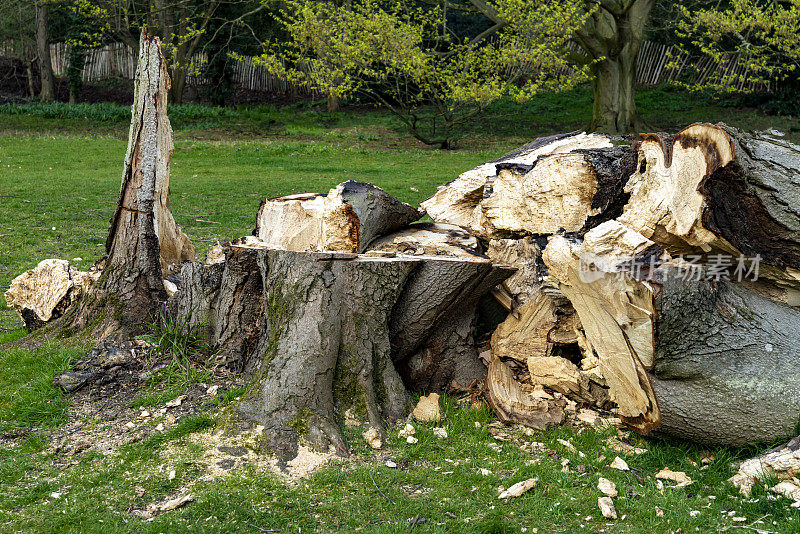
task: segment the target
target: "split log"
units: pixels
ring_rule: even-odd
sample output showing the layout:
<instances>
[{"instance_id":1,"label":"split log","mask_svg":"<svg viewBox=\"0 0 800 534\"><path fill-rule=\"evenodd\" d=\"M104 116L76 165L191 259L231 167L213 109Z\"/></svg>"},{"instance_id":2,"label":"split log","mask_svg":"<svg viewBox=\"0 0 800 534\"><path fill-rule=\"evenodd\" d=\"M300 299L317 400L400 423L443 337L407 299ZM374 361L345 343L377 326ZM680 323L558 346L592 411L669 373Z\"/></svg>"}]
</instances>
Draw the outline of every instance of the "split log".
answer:
<instances>
[{"instance_id":1,"label":"split log","mask_svg":"<svg viewBox=\"0 0 800 534\"><path fill-rule=\"evenodd\" d=\"M415 223L397 232L378 238L371 242L367 250L409 255L447 256L456 257L480 256L481 247L478 239L456 225L429 223Z\"/></svg>"},{"instance_id":2,"label":"split log","mask_svg":"<svg viewBox=\"0 0 800 534\"><path fill-rule=\"evenodd\" d=\"M270 248L300 251L332 251L358 253L363 252L373 239L404 227L422 217L422 212L417 208L401 202L378 187L369 184L352 181L347 181L330 190L327 194L305 193L268 199L259 208L254 235Z\"/></svg>"},{"instance_id":3,"label":"split log","mask_svg":"<svg viewBox=\"0 0 800 534\"><path fill-rule=\"evenodd\" d=\"M800 220L796 206L800 204L800 147L774 136L748 134L725 125L694 124L666 140L654 134L646 136L639 146L639 164L624 189L631 196L618 220L663 247L674 256L682 254L730 254L734 256L760 257L763 262L759 277L771 280L774 286L759 288L771 296L793 305L800 305Z\"/></svg>"},{"instance_id":4,"label":"split log","mask_svg":"<svg viewBox=\"0 0 800 534\"><path fill-rule=\"evenodd\" d=\"M691 280L670 264L659 267L657 284L619 272L626 256L646 265L655 250L651 241L613 220L589 232L581 245L572 244L564 237L553 237L544 252L546 264L579 314L589 349L599 357L602 372L624 421L639 432L674 436L709 444L740 445L784 438L791 434L800 415L800 355L797 350L796 333L800 327L800 309L770 299L739 283L726 280ZM594 269L581 272L579 265L586 264L588 258L603 258L605 263L594 262ZM600 255L588 251L604 251Z\"/></svg>"},{"instance_id":5,"label":"split log","mask_svg":"<svg viewBox=\"0 0 800 534\"><path fill-rule=\"evenodd\" d=\"M57 259L47 259L41 261L36 267L14 278L5 294L7 304L17 312L23 320L27 329L31 331L42 326L47 322L58 318L85 293L89 291L100 276L100 270L92 269L87 272L81 271L71 265L69 261Z\"/></svg>"},{"instance_id":6,"label":"split log","mask_svg":"<svg viewBox=\"0 0 800 534\"><path fill-rule=\"evenodd\" d=\"M509 367L497 357L493 357L490 363L486 380L486 396L490 405L501 420L506 423L518 423L536 429L544 429L549 426L562 424L565 419L564 409L566 402L563 398L556 399L542 389L525 384L516 381Z\"/></svg>"},{"instance_id":7,"label":"split log","mask_svg":"<svg viewBox=\"0 0 800 534\"><path fill-rule=\"evenodd\" d=\"M394 360L400 369L407 386L418 391L445 391L451 387L458 389L468 386L473 380L483 380L487 370L479 359L473 336L476 324L478 303L481 298L514 272L513 268L493 264L487 259L473 256L456 258L416 256L425 260L412 274L395 308L390 328Z\"/></svg>"},{"instance_id":8,"label":"split log","mask_svg":"<svg viewBox=\"0 0 800 534\"><path fill-rule=\"evenodd\" d=\"M513 266L518 270L502 283L504 292L495 295L499 302L509 311L515 311L517 307L530 301L540 292L542 288L545 269L541 259L541 248L534 237L526 237L517 239L493 239L489 241L486 254L493 262Z\"/></svg>"},{"instance_id":9,"label":"split log","mask_svg":"<svg viewBox=\"0 0 800 534\"><path fill-rule=\"evenodd\" d=\"M611 146L607 137L598 135L574 132L566 134L541 138L497 160L479 166L462 174L457 178L444 186L440 186L435 194L420 205L434 221L438 222L458 225L473 231L479 227L479 205L486 196L491 195L491 185L493 178L497 176L497 163L528 165L532 165L543 155L569 152L575 149Z\"/></svg>"},{"instance_id":10,"label":"split log","mask_svg":"<svg viewBox=\"0 0 800 534\"><path fill-rule=\"evenodd\" d=\"M628 166L632 173L635 160L624 147L614 147L607 136L574 132L569 134L540 139L496 161L485 164L463 174L438 190L436 194L421 204L434 221L460 225L483 239L510 237L515 234L534 235L552 234L562 229L569 232L579 231L587 225L592 225L600 214L618 207L615 202L624 184L620 179Z\"/></svg>"}]
</instances>

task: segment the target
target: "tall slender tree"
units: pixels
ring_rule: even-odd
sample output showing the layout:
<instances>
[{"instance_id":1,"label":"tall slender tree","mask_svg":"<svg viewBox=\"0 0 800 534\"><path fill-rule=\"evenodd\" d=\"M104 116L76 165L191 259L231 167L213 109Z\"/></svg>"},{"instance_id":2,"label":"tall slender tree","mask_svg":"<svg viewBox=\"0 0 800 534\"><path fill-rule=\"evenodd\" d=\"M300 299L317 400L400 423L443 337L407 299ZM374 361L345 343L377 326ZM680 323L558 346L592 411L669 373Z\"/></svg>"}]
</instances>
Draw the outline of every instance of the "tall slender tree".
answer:
<instances>
[{"instance_id":1,"label":"tall slender tree","mask_svg":"<svg viewBox=\"0 0 800 534\"><path fill-rule=\"evenodd\" d=\"M55 100L54 78L52 68L48 30L48 23L49 9L48 0L36 0L35 4L36 22L36 42L41 85L39 97L41 101L47 102Z\"/></svg>"}]
</instances>

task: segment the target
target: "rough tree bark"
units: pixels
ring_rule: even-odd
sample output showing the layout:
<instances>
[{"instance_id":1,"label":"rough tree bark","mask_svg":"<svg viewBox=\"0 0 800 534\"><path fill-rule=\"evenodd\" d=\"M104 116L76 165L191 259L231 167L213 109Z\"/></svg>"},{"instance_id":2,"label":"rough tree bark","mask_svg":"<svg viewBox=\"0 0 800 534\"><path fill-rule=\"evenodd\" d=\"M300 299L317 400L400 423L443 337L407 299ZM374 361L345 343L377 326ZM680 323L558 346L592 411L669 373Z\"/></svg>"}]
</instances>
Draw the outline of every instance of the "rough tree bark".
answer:
<instances>
[{"instance_id":1,"label":"rough tree bark","mask_svg":"<svg viewBox=\"0 0 800 534\"><path fill-rule=\"evenodd\" d=\"M353 257L338 258L332 254L248 249L247 254L254 256L263 282L263 304L252 320L260 333L248 365L255 376L248 391L233 409L235 417L263 425L264 447L287 457L295 457L299 438L306 438L318 449L325 451L332 447L341 454L348 450L340 429L345 413L350 410L381 433L385 421L399 419L408 413L409 397L391 361L388 323L390 313L407 277L417 262L412 259ZM221 292L231 289L223 285Z\"/></svg>"},{"instance_id":2,"label":"rough tree bark","mask_svg":"<svg viewBox=\"0 0 800 534\"><path fill-rule=\"evenodd\" d=\"M483 165L441 188L424 206L435 221L460 224L489 242L491 256L521 267L516 276L534 289L525 292L514 279L505 283L511 316L496 330L492 342L493 356L527 360L531 383L567 391L573 398L601 401L605 390L582 387L584 376L607 388L625 423L642 433L654 432L716 444L739 444L787 437L800 415L800 390L797 386L798 359L793 348L800 293L800 149L771 133L749 135L723 125L695 124L671 136L649 134L630 146L610 146L574 134L540 140L517 161L492 162L495 171ZM728 268L718 279L678 284L662 278L694 262L709 266L727 253ZM504 393L520 396L507 386L491 383L506 375L489 372L487 387L502 412L510 413L513 399L501 399ZM565 297L577 313L572 336L560 330L555 316ZM568 346L567 361L552 359L555 332ZM760 261L759 279L727 280ZM556 143L567 143L557 153L551 149Z\"/></svg>"},{"instance_id":3,"label":"rough tree bark","mask_svg":"<svg viewBox=\"0 0 800 534\"><path fill-rule=\"evenodd\" d=\"M150 36L143 31L141 38L128 147L125 159L120 193L106 242L107 259L102 273L94 289L81 300L71 319L71 327L79 329L90 328L92 334L101 338L127 336L144 329L147 321L155 321L160 305L168 299L163 280L173 266L194 258L194 247L173 219L169 206L169 166L173 150L172 133L166 110L169 81L158 38Z\"/></svg>"},{"instance_id":4,"label":"rough tree bark","mask_svg":"<svg viewBox=\"0 0 800 534\"><path fill-rule=\"evenodd\" d=\"M620 1L600 1L590 17L585 28L577 32L576 39L591 60L597 61L592 65L593 114L588 130L616 134L642 131L644 124L637 111L635 100L635 82L637 59L644 33L645 25L656 0L624 0Z\"/></svg>"},{"instance_id":5,"label":"rough tree bark","mask_svg":"<svg viewBox=\"0 0 800 534\"><path fill-rule=\"evenodd\" d=\"M477 316L476 311L478 300L514 272L513 268L495 265L488 260L476 257L448 258L420 256L425 260L413 273L398 301L391 322L392 355L409 387L417 391L445 391L450 388L459 389L466 387L474 380L482 380L487 372L479 359L473 337Z\"/></svg>"},{"instance_id":6,"label":"rough tree bark","mask_svg":"<svg viewBox=\"0 0 800 534\"><path fill-rule=\"evenodd\" d=\"M48 20L49 8L48 3L44 0L38 0L35 5L36 21L36 41L41 84L41 88L39 97L41 101L48 102L55 100L54 80L51 60L48 31Z\"/></svg>"},{"instance_id":7,"label":"rough tree bark","mask_svg":"<svg viewBox=\"0 0 800 534\"><path fill-rule=\"evenodd\" d=\"M205 325L211 345L221 360L253 377L247 393L231 414L233 422L244 420L264 428L264 447L287 457L295 456L301 437L320 450L347 451L339 427L346 413L366 421L381 434L384 421L406 416L409 402L404 384L424 390L447 388L452 380L465 381L481 378L486 369L471 367L477 360L474 347L466 346L472 332L459 330L457 340L442 341L464 317L473 318L476 300L514 270L492 266L488 259L400 255L372 250L364 254L332 252L309 252L269 249L256 240L247 245L224 245L224 261L208 264L184 263L180 288L167 303L170 313L194 326ZM404 361L412 360L422 346L440 359L425 361L434 378L421 371L401 377Z\"/></svg>"},{"instance_id":8,"label":"rough tree bark","mask_svg":"<svg viewBox=\"0 0 800 534\"><path fill-rule=\"evenodd\" d=\"M639 164L624 189L630 196L621 216L589 231L580 242L563 236L551 237L543 255L551 275L578 312L590 352L596 353L624 421L641 432L675 436L710 444L735 445L786 438L793 432L800 413L800 365L795 344L800 312L797 308L800 225L796 210L800 196L800 150L783 140L745 135L733 129L707 125L693 125L669 140L649 135L639 146ZM710 275L675 258L665 267L657 267L668 255L692 254L708 263L724 254L733 255L723 273ZM739 255L761 258L759 279L734 280ZM632 264L645 267L639 274L621 273ZM649 280L648 269L655 268L656 278Z\"/></svg>"}]
</instances>

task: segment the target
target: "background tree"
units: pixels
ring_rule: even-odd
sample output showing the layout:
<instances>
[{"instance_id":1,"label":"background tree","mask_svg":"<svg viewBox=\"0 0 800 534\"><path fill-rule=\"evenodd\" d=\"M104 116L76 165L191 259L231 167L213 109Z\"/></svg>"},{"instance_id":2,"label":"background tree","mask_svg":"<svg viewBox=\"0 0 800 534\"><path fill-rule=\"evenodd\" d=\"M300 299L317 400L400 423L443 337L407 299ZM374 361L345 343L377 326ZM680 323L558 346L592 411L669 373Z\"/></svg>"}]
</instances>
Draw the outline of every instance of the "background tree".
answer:
<instances>
[{"instance_id":1,"label":"background tree","mask_svg":"<svg viewBox=\"0 0 800 534\"><path fill-rule=\"evenodd\" d=\"M54 78L52 68L48 30L49 5L48 0L37 0L35 3L36 39L36 43L41 85L39 97L41 101L47 102L55 100Z\"/></svg>"},{"instance_id":2,"label":"background tree","mask_svg":"<svg viewBox=\"0 0 800 534\"><path fill-rule=\"evenodd\" d=\"M25 0L4 0L0 5L0 40L7 47L7 53L11 53L15 59L19 61L18 65L24 70L27 79L28 93L30 97L35 97L35 74L34 69L38 56L35 40L35 9L31 9L31 3Z\"/></svg>"},{"instance_id":3,"label":"background tree","mask_svg":"<svg viewBox=\"0 0 800 534\"><path fill-rule=\"evenodd\" d=\"M476 35L460 35L448 27L447 7L411 7L375 0L342 5L332 1L288 0L277 18L289 39L267 43L268 52L259 59L272 73L296 82L308 82L323 94L344 97L358 94L366 96L395 113L417 140L448 149L459 136L460 126L501 97L510 96L521 100L539 92L566 89L586 80L588 64L570 72L565 52L567 43L586 18L585 14L569 5L547 3L517 12L513 23L496 24Z\"/></svg>"},{"instance_id":4,"label":"background tree","mask_svg":"<svg viewBox=\"0 0 800 534\"><path fill-rule=\"evenodd\" d=\"M693 54L699 53L721 63L735 56L737 69L718 70L701 84L702 88L726 92L738 90L748 90L745 82L762 83L796 81L800 59L800 0L733 0L721 6L692 9L682 6L679 33L689 44L683 48Z\"/></svg>"}]
</instances>

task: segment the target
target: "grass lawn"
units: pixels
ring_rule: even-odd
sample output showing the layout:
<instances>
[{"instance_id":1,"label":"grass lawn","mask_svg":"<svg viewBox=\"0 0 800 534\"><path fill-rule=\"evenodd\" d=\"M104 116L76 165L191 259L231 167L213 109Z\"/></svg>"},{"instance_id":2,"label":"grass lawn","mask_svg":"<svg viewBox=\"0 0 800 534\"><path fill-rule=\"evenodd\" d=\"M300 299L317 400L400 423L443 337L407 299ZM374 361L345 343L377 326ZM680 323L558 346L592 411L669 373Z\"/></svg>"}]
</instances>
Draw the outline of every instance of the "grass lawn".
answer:
<instances>
[{"instance_id":1,"label":"grass lawn","mask_svg":"<svg viewBox=\"0 0 800 534\"><path fill-rule=\"evenodd\" d=\"M720 449L709 466L702 465L700 446L628 437L650 452L630 457L608 449L607 440L617 429L579 432L565 427L529 435L516 428L507 430L511 441L499 441L489 432L490 412L446 402L447 439L437 439L428 425L418 427L418 444L408 444L393 431L391 446L380 452L367 449L357 428L347 429L354 458L326 468L306 479L288 484L267 471L247 466L213 482L205 480L200 458L216 412L180 421L160 438L126 444L115 454L68 454L48 446L47 435L64 427L68 399L51 385L53 374L68 368L87 348L56 343L35 349L0 349L0 435L15 436L0 452L0 532L111 532L120 531L297 532L319 530L398 532L619 532L800 531L800 512L758 488L745 500L724 482L733 472L730 462L758 452ZM418 145L385 113L358 109L332 115L313 107L220 109L183 106L170 111L176 133L171 182L173 215L202 253L211 243L251 233L262 198L302 191L323 191L349 178L374 183L407 202L418 203L455 175L540 135L579 128L588 121L589 92L580 90L564 95L546 96L525 105L500 104L470 130L457 151L443 152ZM100 257L117 194L126 142L129 108L114 105L0 107L0 294L15 276L47 257L66 258L85 269ZM791 130L797 122L662 88L640 91L640 112L655 130L673 130L695 121L724 121L740 127ZM149 522L130 513L134 507L159 500L191 485L195 501ZM597 507L597 476L609 478L618 485L617 521L602 520ZM659 490L652 474L666 467L685 471L696 482L684 488ZM21 323L0 296L0 344L22 337ZM520 498L500 502L497 487L538 476L538 486ZM606 467L617 453L635 470L623 473ZM558 439L569 439L585 457L567 449ZM570 459L569 472L562 472L563 459ZM399 467L385 467L389 458ZM532 450L531 441L544 443Z\"/></svg>"}]
</instances>

